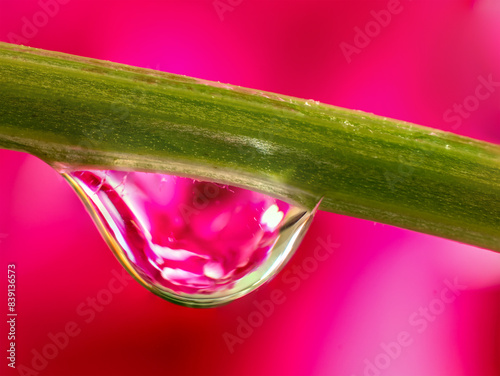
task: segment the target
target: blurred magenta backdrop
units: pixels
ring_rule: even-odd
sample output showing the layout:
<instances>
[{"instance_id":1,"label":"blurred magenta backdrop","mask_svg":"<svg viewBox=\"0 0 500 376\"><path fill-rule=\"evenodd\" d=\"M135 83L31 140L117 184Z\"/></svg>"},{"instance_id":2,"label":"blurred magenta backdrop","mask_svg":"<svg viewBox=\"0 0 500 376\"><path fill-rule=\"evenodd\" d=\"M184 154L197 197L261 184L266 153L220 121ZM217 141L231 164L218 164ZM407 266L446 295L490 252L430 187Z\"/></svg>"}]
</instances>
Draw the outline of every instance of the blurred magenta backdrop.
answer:
<instances>
[{"instance_id":1,"label":"blurred magenta backdrop","mask_svg":"<svg viewBox=\"0 0 500 376\"><path fill-rule=\"evenodd\" d=\"M3 356L0 375L144 375L387 375L424 376L500 375L500 254L376 223L320 212L290 265L273 281L245 298L221 308L204 310L183 308L161 300L131 280L121 278L122 269L105 244L75 194L56 172L39 160L25 154L1 150L0 155L0 238L1 274L6 276L7 263L17 264L17 370L11 370ZM0 40L287 94L409 121L500 144L500 6L498 0L382 1L260 1L248 0L194 1L0 0ZM328 259L312 265L310 261L315 249L328 241L339 245ZM492 81L486 99L469 99L484 80ZM1 340L3 354L7 353L7 327L2 319ZM454 105L465 103L471 111L454 112ZM463 286L453 294L446 287L455 283ZM60 335L68 325L74 336ZM278 303L269 303L270 296L279 296ZM266 307L266 317L260 313L259 307ZM0 285L6 291L6 277ZM59 349L52 344L59 337Z\"/></svg>"}]
</instances>

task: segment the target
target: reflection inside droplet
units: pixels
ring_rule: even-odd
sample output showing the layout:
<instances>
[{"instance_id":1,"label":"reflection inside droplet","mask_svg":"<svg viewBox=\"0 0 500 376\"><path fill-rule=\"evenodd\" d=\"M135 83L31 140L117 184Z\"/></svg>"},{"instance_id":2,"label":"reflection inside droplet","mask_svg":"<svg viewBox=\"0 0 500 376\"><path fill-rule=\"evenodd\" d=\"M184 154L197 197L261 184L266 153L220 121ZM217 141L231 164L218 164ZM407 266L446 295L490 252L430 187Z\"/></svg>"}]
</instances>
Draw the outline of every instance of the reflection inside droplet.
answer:
<instances>
[{"instance_id":1,"label":"reflection inside droplet","mask_svg":"<svg viewBox=\"0 0 500 376\"><path fill-rule=\"evenodd\" d=\"M250 292L275 275L291 256L312 219L313 212L266 195L241 188L159 173L131 172L104 170L66 170L63 174L80 195L105 238L120 261L139 282L159 296L182 305L200 307L209 307L227 303Z\"/></svg>"}]
</instances>

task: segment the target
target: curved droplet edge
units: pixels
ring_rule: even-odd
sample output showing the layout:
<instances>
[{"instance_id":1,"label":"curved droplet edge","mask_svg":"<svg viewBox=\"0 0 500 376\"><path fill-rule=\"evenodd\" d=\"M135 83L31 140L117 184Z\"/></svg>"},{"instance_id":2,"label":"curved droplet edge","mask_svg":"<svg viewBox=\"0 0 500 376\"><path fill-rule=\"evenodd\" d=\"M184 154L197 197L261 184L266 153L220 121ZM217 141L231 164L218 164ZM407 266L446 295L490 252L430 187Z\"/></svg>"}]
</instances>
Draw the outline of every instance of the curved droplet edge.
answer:
<instances>
[{"instance_id":1,"label":"curved droplet edge","mask_svg":"<svg viewBox=\"0 0 500 376\"><path fill-rule=\"evenodd\" d=\"M272 280L281 271L294 255L313 220L315 214L321 202L321 199L312 211L304 213L307 217L295 233L293 241L288 243L286 252L281 252L277 259L272 264L268 271L264 274L252 284L231 294L220 297L204 297L199 295L186 297L179 294L164 291L152 284L142 284L155 294L166 300L179 305L192 308L216 308L228 304L237 299L244 297ZM267 268L264 264L261 268Z\"/></svg>"},{"instance_id":2,"label":"curved droplet edge","mask_svg":"<svg viewBox=\"0 0 500 376\"><path fill-rule=\"evenodd\" d=\"M237 299L247 295L273 279L285 266L295 253L307 231L320 205L323 198L319 200L314 208L310 211L305 212L306 218L295 233L293 241L288 243L288 248L285 252L281 252L277 259L272 263L272 267L268 268L268 272L264 274L252 284L231 294L220 297L207 297L193 296L187 297L171 292L164 291L153 284L147 282L148 278L144 275L140 275L132 264L127 258L118 242L108 233L105 225L95 209L94 204L89 198L80 186L71 176L68 171L64 172L59 171L65 179L75 191L89 213L101 235L115 256L128 273L143 287L165 300L181 306L193 308L213 308L223 306Z\"/></svg>"}]
</instances>

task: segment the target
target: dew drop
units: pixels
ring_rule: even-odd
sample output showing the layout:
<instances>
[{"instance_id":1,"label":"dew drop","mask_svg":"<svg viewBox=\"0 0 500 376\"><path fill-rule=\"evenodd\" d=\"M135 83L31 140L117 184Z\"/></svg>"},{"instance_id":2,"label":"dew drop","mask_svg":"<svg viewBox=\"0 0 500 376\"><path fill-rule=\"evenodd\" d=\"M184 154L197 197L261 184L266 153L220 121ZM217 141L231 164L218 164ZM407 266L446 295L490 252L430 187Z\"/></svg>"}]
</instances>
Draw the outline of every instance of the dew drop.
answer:
<instances>
[{"instance_id":1,"label":"dew drop","mask_svg":"<svg viewBox=\"0 0 500 376\"><path fill-rule=\"evenodd\" d=\"M66 168L62 173L80 196L107 242L121 263L142 285L163 298L181 305L195 307L211 307L224 304L249 293L270 279L280 270L293 254L311 221L315 212L251 190L178 176L155 173L102 170L72 170Z\"/></svg>"}]
</instances>

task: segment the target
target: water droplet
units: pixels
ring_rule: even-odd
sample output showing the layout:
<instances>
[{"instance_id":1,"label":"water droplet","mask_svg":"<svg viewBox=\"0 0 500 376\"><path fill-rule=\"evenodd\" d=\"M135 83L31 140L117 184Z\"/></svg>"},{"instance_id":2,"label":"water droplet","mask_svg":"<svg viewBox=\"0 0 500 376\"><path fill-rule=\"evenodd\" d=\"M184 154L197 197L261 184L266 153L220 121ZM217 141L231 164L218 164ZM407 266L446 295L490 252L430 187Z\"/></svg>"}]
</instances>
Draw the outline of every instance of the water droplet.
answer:
<instances>
[{"instance_id":1,"label":"water droplet","mask_svg":"<svg viewBox=\"0 0 500 376\"><path fill-rule=\"evenodd\" d=\"M63 169L62 174L76 190L90 212L99 229L121 263L142 285L161 297L182 305L196 307L212 307L227 303L252 291L275 275L293 254L312 219L314 212L263 194L236 187L165 174L103 170L79 170Z\"/></svg>"}]
</instances>

